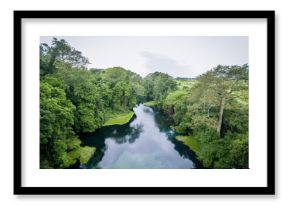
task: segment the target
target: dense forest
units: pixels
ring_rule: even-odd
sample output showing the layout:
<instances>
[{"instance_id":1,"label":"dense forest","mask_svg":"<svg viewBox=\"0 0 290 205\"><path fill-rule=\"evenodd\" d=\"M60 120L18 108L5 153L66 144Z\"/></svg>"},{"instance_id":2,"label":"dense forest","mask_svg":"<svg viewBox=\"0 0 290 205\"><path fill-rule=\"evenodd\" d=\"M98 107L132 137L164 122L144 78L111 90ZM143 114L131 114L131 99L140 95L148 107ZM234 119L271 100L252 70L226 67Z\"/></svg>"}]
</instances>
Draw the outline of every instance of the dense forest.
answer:
<instances>
[{"instance_id":1,"label":"dense forest","mask_svg":"<svg viewBox=\"0 0 290 205\"><path fill-rule=\"evenodd\" d=\"M197 156L204 168L248 168L248 65L218 66L197 77L187 78L174 78L165 73L157 72L152 73L143 78L138 74L120 67L101 69L87 68L90 63L88 59L62 39L53 38L51 45L40 44L40 168L68 168L77 163L86 164L94 153L97 148L83 145L78 134L92 132L102 127L127 123L134 116L133 107L138 104L143 103L148 106L161 110L170 120L173 129L180 134L177 138L190 148Z\"/></svg>"}]
</instances>

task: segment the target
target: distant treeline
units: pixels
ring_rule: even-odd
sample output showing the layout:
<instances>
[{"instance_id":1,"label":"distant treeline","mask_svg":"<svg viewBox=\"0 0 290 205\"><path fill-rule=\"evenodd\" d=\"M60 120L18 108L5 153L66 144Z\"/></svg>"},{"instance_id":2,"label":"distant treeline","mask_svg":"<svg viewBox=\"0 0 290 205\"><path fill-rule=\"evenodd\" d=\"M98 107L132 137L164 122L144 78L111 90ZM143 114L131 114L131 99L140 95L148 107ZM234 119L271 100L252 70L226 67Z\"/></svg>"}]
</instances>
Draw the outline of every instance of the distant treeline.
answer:
<instances>
[{"instance_id":1,"label":"distant treeline","mask_svg":"<svg viewBox=\"0 0 290 205\"><path fill-rule=\"evenodd\" d=\"M184 77L177 77L174 79L178 80L182 80L180 81L184 80L185 81L194 80L197 78L190 78L186 77L188 78Z\"/></svg>"}]
</instances>

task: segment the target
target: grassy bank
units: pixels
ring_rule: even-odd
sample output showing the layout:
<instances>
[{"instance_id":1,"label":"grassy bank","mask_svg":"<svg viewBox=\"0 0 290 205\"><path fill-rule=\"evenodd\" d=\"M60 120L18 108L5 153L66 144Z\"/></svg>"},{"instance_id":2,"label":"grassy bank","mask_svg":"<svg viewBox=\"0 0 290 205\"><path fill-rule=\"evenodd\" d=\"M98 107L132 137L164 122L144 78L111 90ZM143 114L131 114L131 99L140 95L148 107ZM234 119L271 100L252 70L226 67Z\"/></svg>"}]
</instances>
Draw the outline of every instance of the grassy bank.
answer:
<instances>
[{"instance_id":1,"label":"grassy bank","mask_svg":"<svg viewBox=\"0 0 290 205\"><path fill-rule=\"evenodd\" d=\"M144 105L149 107L153 107L157 105L157 102L155 101L147 101L149 102L145 102Z\"/></svg>"},{"instance_id":2,"label":"grassy bank","mask_svg":"<svg viewBox=\"0 0 290 205\"><path fill-rule=\"evenodd\" d=\"M196 139L193 138L195 137L189 136L177 136L176 139L182 142L189 147L192 151L197 152L200 150L200 145Z\"/></svg>"},{"instance_id":3,"label":"grassy bank","mask_svg":"<svg viewBox=\"0 0 290 205\"><path fill-rule=\"evenodd\" d=\"M103 126L120 125L122 125L128 123L130 121L134 114L134 112L130 111L129 112L123 113L118 113L110 114L107 120Z\"/></svg>"}]
</instances>

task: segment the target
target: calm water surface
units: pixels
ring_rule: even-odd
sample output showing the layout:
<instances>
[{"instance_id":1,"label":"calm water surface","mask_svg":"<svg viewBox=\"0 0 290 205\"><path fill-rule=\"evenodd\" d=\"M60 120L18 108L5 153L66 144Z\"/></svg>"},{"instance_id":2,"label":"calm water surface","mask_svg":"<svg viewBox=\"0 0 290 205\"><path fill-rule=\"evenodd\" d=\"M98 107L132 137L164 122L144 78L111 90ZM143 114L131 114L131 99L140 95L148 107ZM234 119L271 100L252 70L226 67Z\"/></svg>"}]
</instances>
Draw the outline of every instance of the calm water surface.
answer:
<instances>
[{"instance_id":1,"label":"calm water surface","mask_svg":"<svg viewBox=\"0 0 290 205\"><path fill-rule=\"evenodd\" d=\"M102 128L93 133L81 135L82 145L86 145L96 147L96 151L94 155L86 166L81 166L81 168L113 168L118 169L122 168L127 169L150 169L154 168L159 169L180 169L199 168L199 164L195 157L194 153L188 149L185 145L175 139L176 135L173 129L170 128L169 123L165 116L161 113L141 104L134 108L135 116L128 124L120 126L111 126Z\"/></svg>"}]
</instances>

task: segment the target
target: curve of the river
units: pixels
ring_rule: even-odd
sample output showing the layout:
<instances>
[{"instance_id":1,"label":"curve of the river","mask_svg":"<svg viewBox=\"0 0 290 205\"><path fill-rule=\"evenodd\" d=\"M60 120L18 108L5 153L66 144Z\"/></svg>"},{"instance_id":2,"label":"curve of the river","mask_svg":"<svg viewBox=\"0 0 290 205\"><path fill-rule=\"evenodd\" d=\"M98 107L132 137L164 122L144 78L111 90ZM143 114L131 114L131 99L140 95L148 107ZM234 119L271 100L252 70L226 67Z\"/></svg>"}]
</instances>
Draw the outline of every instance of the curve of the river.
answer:
<instances>
[{"instance_id":1,"label":"curve of the river","mask_svg":"<svg viewBox=\"0 0 290 205\"><path fill-rule=\"evenodd\" d=\"M153 109L142 104L140 104L134 108L135 116L128 124L120 126L110 126L101 128L93 133L81 135L82 145L96 147L96 152L90 160L88 164L81 168L106 168L143 169L180 169L199 168L196 158L193 152L180 142L175 139L176 135L173 129L170 128L170 125L165 115L160 112Z\"/></svg>"}]
</instances>

